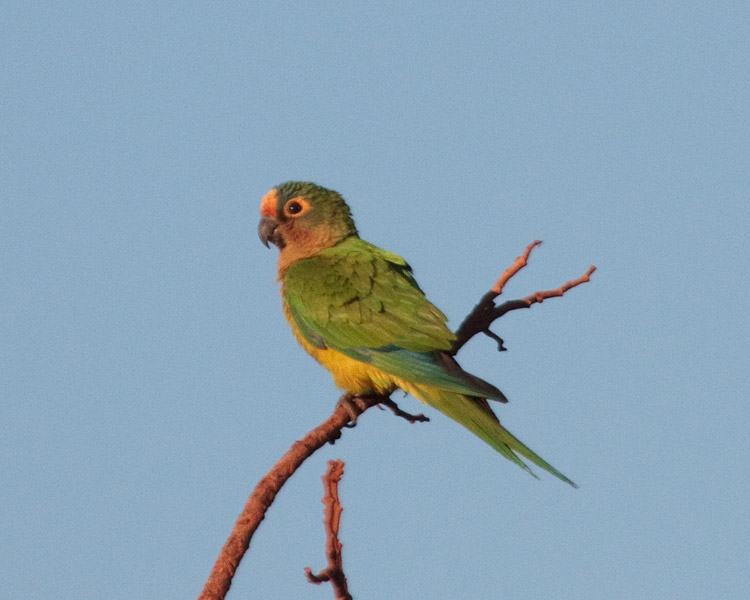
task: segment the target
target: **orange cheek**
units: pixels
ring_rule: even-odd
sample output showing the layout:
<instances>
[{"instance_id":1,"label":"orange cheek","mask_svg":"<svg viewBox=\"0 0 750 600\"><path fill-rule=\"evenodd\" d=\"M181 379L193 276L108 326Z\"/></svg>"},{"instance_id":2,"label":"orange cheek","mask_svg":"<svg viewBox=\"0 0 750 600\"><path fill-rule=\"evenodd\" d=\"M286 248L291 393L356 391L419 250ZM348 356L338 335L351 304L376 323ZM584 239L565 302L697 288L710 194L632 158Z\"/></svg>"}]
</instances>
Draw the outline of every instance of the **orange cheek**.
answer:
<instances>
[{"instance_id":1,"label":"orange cheek","mask_svg":"<svg viewBox=\"0 0 750 600\"><path fill-rule=\"evenodd\" d=\"M260 212L261 216L276 217L277 213L278 199L278 193L276 189L271 189L262 199L260 207Z\"/></svg>"}]
</instances>

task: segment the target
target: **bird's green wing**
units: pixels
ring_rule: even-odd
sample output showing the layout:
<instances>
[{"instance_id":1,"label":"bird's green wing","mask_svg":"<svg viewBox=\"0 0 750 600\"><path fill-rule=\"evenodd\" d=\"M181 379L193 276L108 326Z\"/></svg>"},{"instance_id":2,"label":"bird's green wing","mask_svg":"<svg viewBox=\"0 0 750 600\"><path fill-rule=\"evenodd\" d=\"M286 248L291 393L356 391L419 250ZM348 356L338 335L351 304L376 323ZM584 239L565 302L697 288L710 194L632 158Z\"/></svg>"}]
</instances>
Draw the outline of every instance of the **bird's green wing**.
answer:
<instances>
[{"instance_id":1,"label":"bird's green wing","mask_svg":"<svg viewBox=\"0 0 750 600\"><path fill-rule=\"evenodd\" d=\"M444 352L450 349L455 337L446 324L446 316L428 301L412 276L410 267L401 257L376 247L355 236L336 246L293 264L284 276L284 294L296 326L308 341L319 348L330 347L398 377L460 393L504 400L502 393L492 385L465 372Z\"/></svg>"}]
</instances>

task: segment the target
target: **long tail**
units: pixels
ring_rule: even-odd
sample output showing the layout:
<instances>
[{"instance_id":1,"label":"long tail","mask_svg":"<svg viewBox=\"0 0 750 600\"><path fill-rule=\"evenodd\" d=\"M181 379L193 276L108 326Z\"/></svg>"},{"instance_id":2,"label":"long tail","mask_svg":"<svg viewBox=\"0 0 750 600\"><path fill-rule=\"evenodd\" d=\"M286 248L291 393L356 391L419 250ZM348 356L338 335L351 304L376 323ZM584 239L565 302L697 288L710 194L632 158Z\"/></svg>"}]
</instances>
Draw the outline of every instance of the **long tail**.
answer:
<instances>
[{"instance_id":1,"label":"long tail","mask_svg":"<svg viewBox=\"0 0 750 600\"><path fill-rule=\"evenodd\" d=\"M524 457L534 464L574 487L578 487L575 483L525 445L501 425L488 408L484 409L473 399L464 395L439 389L432 386L409 384L407 391L427 404L432 406L468 429L496 450L506 458L521 467L533 476L537 477L520 457Z\"/></svg>"}]
</instances>

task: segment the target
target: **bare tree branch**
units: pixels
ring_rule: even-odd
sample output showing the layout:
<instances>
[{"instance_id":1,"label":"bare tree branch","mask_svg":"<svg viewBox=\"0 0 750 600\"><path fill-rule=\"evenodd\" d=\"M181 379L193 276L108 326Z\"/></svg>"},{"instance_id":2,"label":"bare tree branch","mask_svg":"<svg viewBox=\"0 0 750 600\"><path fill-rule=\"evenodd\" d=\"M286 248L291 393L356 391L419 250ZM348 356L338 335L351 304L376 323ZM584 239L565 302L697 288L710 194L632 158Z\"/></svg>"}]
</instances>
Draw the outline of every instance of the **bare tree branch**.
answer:
<instances>
[{"instance_id":1,"label":"bare tree branch","mask_svg":"<svg viewBox=\"0 0 750 600\"><path fill-rule=\"evenodd\" d=\"M318 574L313 574L310 567L306 567L305 571L308 581L315 584L319 584L326 581L330 581L333 587L335 600L353 600L348 591L347 582L342 563L342 545L338 538L340 519L342 509L338 494L338 483L343 475L344 463L340 460L330 460L325 474L322 478L325 491L323 502L325 507L323 520L326 531L326 554L328 561L326 568Z\"/></svg>"},{"instance_id":2,"label":"bare tree branch","mask_svg":"<svg viewBox=\"0 0 750 600\"><path fill-rule=\"evenodd\" d=\"M353 416L355 418L370 408L382 402L397 414L402 413L412 418L411 422L421 421L420 415L413 416L400 410L397 404L389 398L375 395L358 396L356 402L347 403L351 398L351 394L343 394L331 416L301 439L295 442L287 452L257 484L236 522L215 563L198 600L223 600L231 585L232 580L240 561L248 548L252 537L281 488L307 458L327 443L333 443L341 437L343 431L350 423Z\"/></svg>"},{"instance_id":3,"label":"bare tree branch","mask_svg":"<svg viewBox=\"0 0 750 600\"><path fill-rule=\"evenodd\" d=\"M342 430L349 421L351 415L342 404L338 404L332 415L303 438L295 442L290 449L259 482L249 498L219 555L198 600L223 600L231 584L232 579L242 557L248 548L253 535L282 486L308 457L325 444L337 440L341 435ZM368 397L364 410L375 404L377 397Z\"/></svg>"},{"instance_id":4,"label":"bare tree branch","mask_svg":"<svg viewBox=\"0 0 750 600\"><path fill-rule=\"evenodd\" d=\"M508 301L498 306L493 302L502 292L508 281L516 274L527 265L530 252L542 243L538 240L529 244L522 255L517 257L512 265L504 271L490 290L482 297L478 303L467 316L456 331L456 340L451 351L454 356L473 336L479 333L484 333L498 342L498 349L504 350L502 339L490 331L489 327L496 320L508 312L522 308L529 308L536 303L540 303L545 299L561 296L568 290L581 284L590 281L591 274L596 270L596 266L589 267L585 274L575 280L569 281L557 288L552 290L537 292L519 300Z\"/></svg>"}]
</instances>

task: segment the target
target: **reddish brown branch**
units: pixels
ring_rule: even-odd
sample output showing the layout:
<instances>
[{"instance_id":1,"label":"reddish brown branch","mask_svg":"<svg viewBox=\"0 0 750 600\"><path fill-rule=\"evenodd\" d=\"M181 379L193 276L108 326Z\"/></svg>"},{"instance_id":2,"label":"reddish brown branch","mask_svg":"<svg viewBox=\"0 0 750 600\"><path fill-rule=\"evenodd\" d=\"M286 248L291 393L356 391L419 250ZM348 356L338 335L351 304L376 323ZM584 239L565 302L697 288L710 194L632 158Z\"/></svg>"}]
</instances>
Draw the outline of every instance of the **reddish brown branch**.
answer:
<instances>
[{"instance_id":1,"label":"reddish brown branch","mask_svg":"<svg viewBox=\"0 0 750 600\"><path fill-rule=\"evenodd\" d=\"M496 296L502 294L503 288L510 279L523 268L527 265L530 254L533 249L542 244L542 240L536 240L528 245L523 254L515 259L514 263L502 273L500 277L490 290Z\"/></svg>"},{"instance_id":2,"label":"reddish brown branch","mask_svg":"<svg viewBox=\"0 0 750 600\"><path fill-rule=\"evenodd\" d=\"M308 457L328 442L333 442L341 436L342 430L349 421L351 415L343 405L339 404L331 416L301 439L295 442L290 449L261 480L253 491L218 557L210 575L198 599L203 600L223 600L231 584L232 579L241 559L248 548L253 535L282 486ZM377 403L377 397L368 397L361 411L363 411Z\"/></svg>"},{"instance_id":3,"label":"reddish brown branch","mask_svg":"<svg viewBox=\"0 0 750 600\"><path fill-rule=\"evenodd\" d=\"M590 281L590 277L596 269L596 267L592 265L583 275L576 279L567 282L558 288L551 290L536 292L520 300L527 308L536 303L541 303L545 299L563 296L565 292L579 285ZM505 315L505 311L497 316Z\"/></svg>"},{"instance_id":4,"label":"reddish brown branch","mask_svg":"<svg viewBox=\"0 0 750 600\"><path fill-rule=\"evenodd\" d=\"M515 259L513 265L504 271L492 288L481 298L479 302L464 320L456 331L456 340L451 351L454 356L473 336L481 332L485 333L500 343L498 348L503 349L501 339L489 330L490 325L497 319L512 310L523 308L529 308L536 303L540 303L545 299L561 296L570 289L590 280L591 275L596 269L595 265L590 267L585 274L575 280L569 281L556 289L538 292L521 299L508 301L498 306L494 304L495 298L501 294L506 283L519 271L527 265L528 258L532 250L543 242L535 241L526 248L523 254Z\"/></svg>"},{"instance_id":5,"label":"reddish brown branch","mask_svg":"<svg viewBox=\"0 0 750 600\"><path fill-rule=\"evenodd\" d=\"M325 492L323 502L325 507L323 520L326 531L326 554L328 561L327 567L318 574L313 574L311 568L306 567L305 571L308 581L317 584L327 581L331 582L336 600L353 600L348 591L347 582L343 569L342 560L342 545L338 537L340 518L342 510L338 494L338 483L343 475L344 463L339 460L329 460L327 472L322 478Z\"/></svg>"},{"instance_id":6,"label":"reddish brown branch","mask_svg":"<svg viewBox=\"0 0 750 600\"><path fill-rule=\"evenodd\" d=\"M382 402L397 413L402 412L391 399L375 395L358 397L355 403L347 403L352 397L348 394L344 394L331 416L301 439L295 442L287 452L257 484L235 524L217 559L198 600L223 600L231 585L232 580L239 563L249 546L252 536L264 518L265 514L283 485L308 457L325 444L334 442L340 438L343 429L355 418L370 408ZM419 421L418 415L413 420Z\"/></svg>"}]
</instances>

